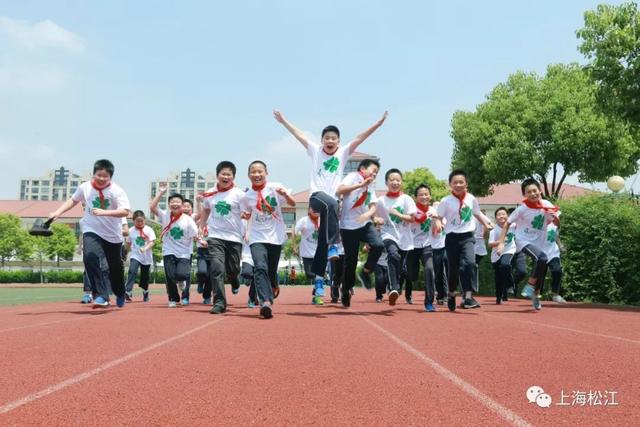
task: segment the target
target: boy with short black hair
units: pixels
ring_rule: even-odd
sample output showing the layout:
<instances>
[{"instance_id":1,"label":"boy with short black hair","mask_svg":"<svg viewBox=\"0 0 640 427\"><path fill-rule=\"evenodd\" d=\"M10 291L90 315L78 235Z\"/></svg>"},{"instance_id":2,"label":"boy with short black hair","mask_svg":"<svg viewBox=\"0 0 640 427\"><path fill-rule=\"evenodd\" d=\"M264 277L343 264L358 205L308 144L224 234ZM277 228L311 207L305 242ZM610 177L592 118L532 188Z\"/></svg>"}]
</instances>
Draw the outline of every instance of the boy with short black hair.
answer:
<instances>
[{"instance_id":1,"label":"boy with short black hair","mask_svg":"<svg viewBox=\"0 0 640 427\"><path fill-rule=\"evenodd\" d=\"M201 231L206 227L208 235L206 240L208 249L207 261L209 266L207 291L212 288L213 294L213 306L209 312L213 314L220 314L225 312L227 308L227 301L225 289L225 277L229 278L233 283L237 283L240 268L244 229L241 217L242 208L241 206L246 196L245 192L235 186L234 181L237 167L230 161L221 161L216 167L217 184L215 188L210 189L203 194L204 198L202 204L203 208L199 223Z\"/></svg>"},{"instance_id":2,"label":"boy with short black hair","mask_svg":"<svg viewBox=\"0 0 640 427\"><path fill-rule=\"evenodd\" d=\"M446 234L445 241L445 247L449 264L448 291L447 306L450 311L456 311L455 293L460 281L463 293L463 308L477 308L481 306L473 297L473 276L475 265L475 254L474 250L475 242L474 232L476 227L474 217L485 227L490 230L493 228L489 220L481 212L477 199L467 191L468 180L466 172L460 169L456 169L449 174L449 183L451 194L443 198L437 208L436 231L440 231L442 227L441 218L446 220L444 226Z\"/></svg>"},{"instance_id":3,"label":"boy with short black hair","mask_svg":"<svg viewBox=\"0 0 640 427\"><path fill-rule=\"evenodd\" d=\"M337 189L336 194L343 197L340 222L340 232L345 253L344 272L344 278L341 295L343 306L350 307L351 291L355 283L360 242L367 244L369 248L367 259L358 277L363 287L370 290L373 286L371 276L384 247L383 243L371 220L376 211L376 198L374 189L370 187L375 180L379 169L379 162L372 159L365 159L360 162L357 172L349 173L342 181Z\"/></svg>"},{"instance_id":4,"label":"boy with short black hair","mask_svg":"<svg viewBox=\"0 0 640 427\"><path fill-rule=\"evenodd\" d=\"M401 276L407 253L414 248L411 225L414 221L417 210L415 203L412 198L402 192L402 174L400 170L394 168L385 172L385 181L388 190L384 196L377 199L376 208L377 215L383 222L381 235L387 255L389 278L389 305L394 306L399 295Z\"/></svg>"},{"instance_id":5,"label":"boy with short black hair","mask_svg":"<svg viewBox=\"0 0 640 427\"><path fill-rule=\"evenodd\" d=\"M198 237L198 229L193 219L188 215L184 214L183 207L184 198L178 193L171 194L168 199L169 207L169 212L162 210L158 208L159 201L163 197L167 190L166 184L160 184L158 193L151 203L150 209L158 218L163 228L161 235L163 252L163 261L166 279L166 288L169 302L168 307L174 309L181 300L178 290L179 284L180 290L184 290L187 278L191 271L191 259L193 251L193 243Z\"/></svg>"},{"instance_id":6,"label":"boy with short black hair","mask_svg":"<svg viewBox=\"0 0 640 427\"><path fill-rule=\"evenodd\" d=\"M260 304L260 314L263 318L268 319L273 317L272 305L274 298L273 288L277 287L277 271L282 245L287 240L286 228L282 215L281 205L286 202L289 206L295 206L295 202L289 193L281 184L267 181L268 172L266 164L259 159L249 164L248 173L252 185L242 203L242 207L245 212L245 216L251 216L251 223L248 234L248 240L254 264L254 280L256 287L257 297Z\"/></svg>"},{"instance_id":7,"label":"boy with short black hair","mask_svg":"<svg viewBox=\"0 0 640 427\"><path fill-rule=\"evenodd\" d=\"M144 212L140 210L136 210L133 214L134 229L130 229L127 239L127 245L130 250L130 264L128 274L128 278L125 287L127 300L131 300L133 293L133 286L139 270L140 270L140 278L139 285L143 290L143 302L149 301L149 291L148 291L150 267L153 262L152 248L156 239L155 233L151 227L145 225L145 217Z\"/></svg>"},{"instance_id":8,"label":"boy with short black hair","mask_svg":"<svg viewBox=\"0 0 640 427\"><path fill-rule=\"evenodd\" d=\"M436 295L434 262L431 241L434 231L433 217L436 216L436 210L430 205L431 201L431 188L426 184L421 184L415 189L414 194L417 210L414 223L411 227L413 238L414 249L408 252L406 262L407 266L408 280L406 281L405 296L407 303L413 304L412 297L413 282L417 282L421 262L424 269L424 282L425 292L424 309L428 312L432 312L436 311L434 304Z\"/></svg>"},{"instance_id":9,"label":"boy with short black hair","mask_svg":"<svg viewBox=\"0 0 640 427\"><path fill-rule=\"evenodd\" d=\"M83 234L83 260L89 281L95 289L94 307L109 307L109 293L108 284L102 278L101 261L108 265L110 282L113 292L116 296L116 303L118 307L123 307L125 303L124 264L121 255L123 241L122 228L122 218L127 216L131 210L128 198L124 190L112 181L114 166L112 162L104 158L95 162L93 169L93 179L80 185L70 199L65 202L55 211L49 215L49 219L55 219L72 208L78 203L82 203L86 206L80 223Z\"/></svg>"},{"instance_id":10,"label":"boy with short black hair","mask_svg":"<svg viewBox=\"0 0 640 427\"><path fill-rule=\"evenodd\" d=\"M323 296L324 276L328 259L334 259L339 257L337 246L339 239L338 204L336 196L336 192L349 156L374 132L383 124L387 117L387 112L372 126L360 134L347 145L341 146L339 129L332 125L325 127L322 132L322 141L321 145L312 142L306 135L287 120L281 112L274 110L274 118L280 123L303 145L311 159L312 167L310 173L311 180L309 206L320 215L320 223L318 243L311 271L316 275L315 281L316 295Z\"/></svg>"},{"instance_id":11,"label":"boy with short black hair","mask_svg":"<svg viewBox=\"0 0 640 427\"><path fill-rule=\"evenodd\" d=\"M544 286L544 280L546 273L548 259L540 244L545 237L548 223L559 224L559 209L550 202L542 198L541 187L539 182L532 178L523 180L521 187L522 193L525 198L522 203L509 217L506 225L502 230L496 250L500 255L504 250L504 245L507 233L511 224L515 224L516 252L522 252L532 260L533 268L529 279L522 292L522 296L531 298L534 309L539 311L542 306L540 299L540 294Z\"/></svg>"},{"instance_id":12,"label":"boy with short black hair","mask_svg":"<svg viewBox=\"0 0 640 427\"><path fill-rule=\"evenodd\" d=\"M512 271L512 263L513 257L516 251L515 236L515 226L512 224L507 234L504 248L500 255L497 251L497 247L499 243L499 236L501 235L503 227L506 226L508 216L507 209L503 207L499 207L495 212L496 226L490 233L488 244L492 248L491 255L491 261L494 269L496 304L501 304L503 300L507 300L507 290L514 287Z\"/></svg>"}]
</instances>

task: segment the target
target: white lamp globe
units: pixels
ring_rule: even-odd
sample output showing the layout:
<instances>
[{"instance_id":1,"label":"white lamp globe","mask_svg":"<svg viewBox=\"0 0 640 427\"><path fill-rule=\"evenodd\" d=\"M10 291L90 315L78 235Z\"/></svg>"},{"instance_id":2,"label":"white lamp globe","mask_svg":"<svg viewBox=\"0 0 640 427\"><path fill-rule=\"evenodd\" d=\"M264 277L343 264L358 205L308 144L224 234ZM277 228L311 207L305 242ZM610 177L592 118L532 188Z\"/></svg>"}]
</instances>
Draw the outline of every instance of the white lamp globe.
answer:
<instances>
[{"instance_id":1,"label":"white lamp globe","mask_svg":"<svg viewBox=\"0 0 640 427\"><path fill-rule=\"evenodd\" d=\"M625 182L623 178L619 176L611 176L607 181L607 185L610 190L616 193L620 191L624 188Z\"/></svg>"}]
</instances>

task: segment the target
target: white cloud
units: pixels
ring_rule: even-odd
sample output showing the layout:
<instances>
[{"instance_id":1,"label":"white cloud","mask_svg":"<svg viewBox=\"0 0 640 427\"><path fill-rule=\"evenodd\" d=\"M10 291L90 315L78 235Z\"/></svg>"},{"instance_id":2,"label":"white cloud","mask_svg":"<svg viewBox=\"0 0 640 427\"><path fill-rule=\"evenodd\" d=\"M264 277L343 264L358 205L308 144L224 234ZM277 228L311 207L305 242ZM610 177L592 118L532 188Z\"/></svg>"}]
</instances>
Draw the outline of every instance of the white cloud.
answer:
<instances>
[{"instance_id":1,"label":"white cloud","mask_svg":"<svg viewBox=\"0 0 640 427\"><path fill-rule=\"evenodd\" d=\"M66 74L61 70L54 66L37 64L29 65L16 63L12 64L0 64L0 91L54 91L66 86L67 80Z\"/></svg>"},{"instance_id":2,"label":"white cloud","mask_svg":"<svg viewBox=\"0 0 640 427\"><path fill-rule=\"evenodd\" d=\"M18 45L29 49L48 48L58 48L73 53L80 53L84 51L85 47L85 43L79 36L49 20L41 21L33 24L28 22L15 20L5 17L0 16L0 31L4 32L12 41Z\"/></svg>"}]
</instances>

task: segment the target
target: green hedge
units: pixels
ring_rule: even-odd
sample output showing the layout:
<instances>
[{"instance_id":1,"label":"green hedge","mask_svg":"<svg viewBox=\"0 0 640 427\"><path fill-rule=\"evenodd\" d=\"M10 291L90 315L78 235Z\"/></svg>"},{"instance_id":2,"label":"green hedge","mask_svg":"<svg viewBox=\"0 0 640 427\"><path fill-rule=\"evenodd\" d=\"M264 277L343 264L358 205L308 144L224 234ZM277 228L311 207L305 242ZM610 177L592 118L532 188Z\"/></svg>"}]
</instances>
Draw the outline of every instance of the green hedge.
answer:
<instances>
[{"instance_id":1,"label":"green hedge","mask_svg":"<svg viewBox=\"0 0 640 427\"><path fill-rule=\"evenodd\" d=\"M39 271L23 270L17 270L15 271L0 271L0 283L41 283L41 276ZM82 283L82 272L67 270L52 270L43 272L43 279L45 283Z\"/></svg>"},{"instance_id":2,"label":"green hedge","mask_svg":"<svg viewBox=\"0 0 640 427\"><path fill-rule=\"evenodd\" d=\"M564 248L562 261L564 272L563 285L566 295L572 299L587 302L640 305L640 271L638 260L640 252L640 206L625 195L618 196L598 194L573 199L561 202L562 213L560 239Z\"/></svg>"}]
</instances>

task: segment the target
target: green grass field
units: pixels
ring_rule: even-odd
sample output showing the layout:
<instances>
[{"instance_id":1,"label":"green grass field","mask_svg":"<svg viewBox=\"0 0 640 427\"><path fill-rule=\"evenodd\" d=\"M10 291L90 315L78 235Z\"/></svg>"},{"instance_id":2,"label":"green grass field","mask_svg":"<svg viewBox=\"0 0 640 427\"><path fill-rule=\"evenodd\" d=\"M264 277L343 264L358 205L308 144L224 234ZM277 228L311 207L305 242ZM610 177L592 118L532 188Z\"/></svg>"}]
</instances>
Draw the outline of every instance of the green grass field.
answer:
<instances>
[{"instance_id":1,"label":"green grass field","mask_svg":"<svg viewBox=\"0 0 640 427\"><path fill-rule=\"evenodd\" d=\"M54 288L46 287L6 287L0 286L0 306L8 306L48 302L71 301L80 301L83 294L82 287L79 283L77 287L58 287ZM153 288L150 290L152 295L163 294L165 293L163 288ZM142 292L136 287L134 291L134 298L139 298Z\"/></svg>"}]
</instances>

